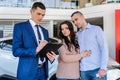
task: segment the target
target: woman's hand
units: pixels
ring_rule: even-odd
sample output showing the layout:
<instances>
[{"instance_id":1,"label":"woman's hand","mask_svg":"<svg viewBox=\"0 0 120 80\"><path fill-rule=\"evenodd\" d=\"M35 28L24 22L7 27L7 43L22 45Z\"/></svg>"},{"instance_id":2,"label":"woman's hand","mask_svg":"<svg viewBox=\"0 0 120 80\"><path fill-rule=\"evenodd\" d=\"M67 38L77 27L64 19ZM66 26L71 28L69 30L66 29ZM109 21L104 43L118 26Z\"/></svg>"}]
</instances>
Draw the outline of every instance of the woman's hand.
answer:
<instances>
[{"instance_id":1,"label":"woman's hand","mask_svg":"<svg viewBox=\"0 0 120 80\"><path fill-rule=\"evenodd\" d=\"M81 55L82 58L88 56L90 56L91 52L91 50L86 50L82 52Z\"/></svg>"}]
</instances>

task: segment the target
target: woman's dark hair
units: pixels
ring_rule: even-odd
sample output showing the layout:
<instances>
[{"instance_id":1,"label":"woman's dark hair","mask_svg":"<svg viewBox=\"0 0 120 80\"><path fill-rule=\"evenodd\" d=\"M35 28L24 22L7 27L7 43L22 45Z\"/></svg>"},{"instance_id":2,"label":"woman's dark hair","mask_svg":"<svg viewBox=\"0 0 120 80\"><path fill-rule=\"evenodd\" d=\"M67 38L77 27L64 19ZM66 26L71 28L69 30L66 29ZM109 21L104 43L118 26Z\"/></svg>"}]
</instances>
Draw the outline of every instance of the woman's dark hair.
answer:
<instances>
[{"instance_id":1,"label":"woman's dark hair","mask_svg":"<svg viewBox=\"0 0 120 80\"><path fill-rule=\"evenodd\" d=\"M78 47L79 48L77 41L75 37L75 35L73 25L70 21L65 21L61 23L59 27L59 31L60 29L59 33L59 37L60 39L65 41L65 44L67 45L69 52L70 50L70 44L73 44L75 47L76 52ZM65 24L67 25L69 30L70 30L70 42L67 37L63 35L61 27L64 23Z\"/></svg>"},{"instance_id":2,"label":"woman's dark hair","mask_svg":"<svg viewBox=\"0 0 120 80\"><path fill-rule=\"evenodd\" d=\"M32 6L32 9L37 9L37 7L42 8L40 9L46 10L45 5L43 3L39 2L35 2Z\"/></svg>"}]
</instances>

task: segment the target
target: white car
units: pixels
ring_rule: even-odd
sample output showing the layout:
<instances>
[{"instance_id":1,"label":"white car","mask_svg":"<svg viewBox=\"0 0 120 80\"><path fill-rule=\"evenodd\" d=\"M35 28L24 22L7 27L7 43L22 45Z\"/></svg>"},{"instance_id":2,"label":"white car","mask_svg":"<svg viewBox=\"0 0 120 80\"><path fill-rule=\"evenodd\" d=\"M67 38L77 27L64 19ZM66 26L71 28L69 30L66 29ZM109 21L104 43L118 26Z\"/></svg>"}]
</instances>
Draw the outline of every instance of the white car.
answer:
<instances>
[{"instance_id":1,"label":"white car","mask_svg":"<svg viewBox=\"0 0 120 80\"><path fill-rule=\"evenodd\" d=\"M9 38L4 38L0 39L0 80L17 80L16 76L17 72L18 59L20 58L18 58L13 56L12 53L12 44L11 46L12 42L12 38L11 37ZM108 80L120 80L120 64L116 62L116 61L111 58L110 57L109 61L107 74ZM56 75L57 63L58 65L57 59L58 55L55 60L52 64L50 62L49 65L49 76L48 80L56 80L55 73ZM54 39L49 40L52 42L58 42Z\"/></svg>"}]
</instances>

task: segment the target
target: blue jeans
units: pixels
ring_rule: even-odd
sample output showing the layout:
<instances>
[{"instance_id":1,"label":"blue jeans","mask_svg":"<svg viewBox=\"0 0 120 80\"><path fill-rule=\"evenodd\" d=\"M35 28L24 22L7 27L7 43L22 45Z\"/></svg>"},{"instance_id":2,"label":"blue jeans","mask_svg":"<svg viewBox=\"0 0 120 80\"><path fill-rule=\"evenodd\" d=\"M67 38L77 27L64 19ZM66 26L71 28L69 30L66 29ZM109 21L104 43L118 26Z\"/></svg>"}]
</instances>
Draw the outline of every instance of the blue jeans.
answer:
<instances>
[{"instance_id":1,"label":"blue jeans","mask_svg":"<svg viewBox=\"0 0 120 80\"><path fill-rule=\"evenodd\" d=\"M56 78L56 80L80 80L80 78L76 79L72 79L62 78Z\"/></svg>"},{"instance_id":2,"label":"blue jeans","mask_svg":"<svg viewBox=\"0 0 120 80\"><path fill-rule=\"evenodd\" d=\"M80 72L81 76L81 80L107 80L107 75L101 78L96 77L97 72L98 74L99 69L98 67L98 69L86 71L82 71Z\"/></svg>"}]
</instances>

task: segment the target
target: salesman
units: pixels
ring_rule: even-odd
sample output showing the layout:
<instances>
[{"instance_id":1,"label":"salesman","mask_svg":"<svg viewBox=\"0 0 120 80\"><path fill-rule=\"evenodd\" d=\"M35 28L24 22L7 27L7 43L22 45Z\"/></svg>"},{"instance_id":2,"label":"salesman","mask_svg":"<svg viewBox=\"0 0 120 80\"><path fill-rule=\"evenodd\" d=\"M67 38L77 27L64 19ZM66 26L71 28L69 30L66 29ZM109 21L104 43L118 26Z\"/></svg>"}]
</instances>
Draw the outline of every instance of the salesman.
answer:
<instances>
[{"instance_id":1,"label":"salesman","mask_svg":"<svg viewBox=\"0 0 120 80\"><path fill-rule=\"evenodd\" d=\"M52 61L54 60L56 55L55 54L53 51L52 54L48 53L47 52L47 57L38 57L37 55L42 48L47 44L49 40L48 31L46 29L39 25L41 21L45 15L46 9L43 3L39 2L35 2L30 10L31 16L31 18L25 22L23 22L15 24L14 28L13 37L13 54L15 57L19 57L19 61L17 73L17 79L20 80L47 80L48 74L48 58L51 62Z\"/></svg>"}]
</instances>

